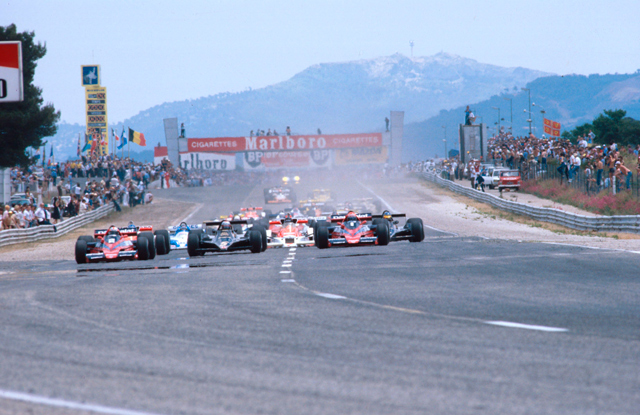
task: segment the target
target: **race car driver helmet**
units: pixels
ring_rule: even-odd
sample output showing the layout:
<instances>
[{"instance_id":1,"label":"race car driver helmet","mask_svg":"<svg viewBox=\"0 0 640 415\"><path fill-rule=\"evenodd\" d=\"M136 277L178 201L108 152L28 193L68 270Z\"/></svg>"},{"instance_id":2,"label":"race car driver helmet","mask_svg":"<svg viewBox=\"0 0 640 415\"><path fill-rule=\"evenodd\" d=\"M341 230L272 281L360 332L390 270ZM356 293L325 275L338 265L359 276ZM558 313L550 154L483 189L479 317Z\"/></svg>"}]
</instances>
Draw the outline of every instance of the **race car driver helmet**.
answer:
<instances>
[{"instance_id":1,"label":"race car driver helmet","mask_svg":"<svg viewBox=\"0 0 640 415\"><path fill-rule=\"evenodd\" d=\"M286 213L284 219L284 224L287 224L292 223L292 215L290 213Z\"/></svg>"},{"instance_id":2,"label":"race car driver helmet","mask_svg":"<svg viewBox=\"0 0 640 415\"><path fill-rule=\"evenodd\" d=\"M356 212L350 212L346 215L345 220L345 221L349 222L350 221L360 221L355 213Z\"/></svg>"},{"instance_id":3,"label":"race car driver helmet","mask_svg":"<svg viewBox=\"0 0 640 415\"><path fill-rule=\"evenodd\" d=\"M231 223L227 221L223 221L220 226L220 229L221 235L228 235L231 233L232 229Z\"/></svg>"},{"instance_id":4,"label":"race car driver helmet","mask_svg":"<svg viewBox=\"0 0 640 415\"><path fill-rule=\"evenodd\" d=\"M130 221L128 225L129 228L134 228L136 227L133 221Z\"/></svg>"},{"instance_id":5,"label":"race car driver helmet","mask_svg":"<svg viewBox=\"0 0 640 415\"><path fill-rule=\"evenodd\" d=\"M382 213L382 217L390 221L393 219L392 214L387 210L386 210Z\"/></svg>"},{"instance_id":6,"label":"race car driver helmet","mask_svg":"<svg viewBox=\"0 0 640 415\"><path fill-rule=\"evenodd\" d=\"M116 236L116 237L120 235L119 230L115 227L111 227L108 231L107 235L110 236Z\"/></svg>"}]
</instances>

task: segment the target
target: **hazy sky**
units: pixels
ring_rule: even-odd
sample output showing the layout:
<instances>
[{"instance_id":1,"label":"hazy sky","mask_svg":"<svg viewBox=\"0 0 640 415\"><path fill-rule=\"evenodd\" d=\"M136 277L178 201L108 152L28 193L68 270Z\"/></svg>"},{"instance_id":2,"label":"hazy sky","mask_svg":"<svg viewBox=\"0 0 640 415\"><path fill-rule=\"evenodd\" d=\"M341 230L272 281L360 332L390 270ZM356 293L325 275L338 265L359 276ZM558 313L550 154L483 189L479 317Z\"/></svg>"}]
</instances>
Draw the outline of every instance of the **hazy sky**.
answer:
<instances>
[{"instance_id":1,"label":"hazy sky","mask_svg":"<svg viewBox=\"0 0 640 415\"><path fill-rule=\"evenodd\" d=\"M62 121L84 124L84 90L81 84L80 65L101 64L102 85L107 87L109 123L116 123L160 103L203 97L223 92L258 88L284 81L313 64L367 59L399 53L411 56L410 41L414 41L413 56L427 56L443 51L486 63L509 67L518 66L561 74L632 73L640 68L640 0L601 1L532 0L478 1L347 1L278 1L232 1L48 0L0 0L0 25L16 24L19 31L35 31L37 41L47 44L48 54L38 62L35 83L43 89L44 99L62 112Z\"/></svg>"}]
</instances>

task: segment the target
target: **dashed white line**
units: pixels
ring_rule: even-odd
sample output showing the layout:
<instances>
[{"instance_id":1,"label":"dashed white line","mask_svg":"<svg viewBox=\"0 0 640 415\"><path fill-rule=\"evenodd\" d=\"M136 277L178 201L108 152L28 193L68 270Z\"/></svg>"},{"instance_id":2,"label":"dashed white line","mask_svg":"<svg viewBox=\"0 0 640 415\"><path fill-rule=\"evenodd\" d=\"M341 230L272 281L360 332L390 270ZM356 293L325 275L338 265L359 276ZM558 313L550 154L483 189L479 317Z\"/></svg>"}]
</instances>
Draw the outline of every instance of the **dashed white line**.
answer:
<instances>
[{"instance_id":1,"label":"dashed white line","mask_svg":"<svg viewBox=\"0 0 640 415\"><path fill-rule=\"evenodd\" d=\"M321 297L327 298L330 299L346 299L346 297L338 295L328 293L324 293L316 292L315 294Z\"/></svg>"},{"instance_id":2,"label":"dashed white line","mask_svg":"<svg viewBox=\"0 0 640 415\"><path fill-rule=\"evenodd\" d=\"M293 279L282 279L281 282L286 283L292 283L296 281Z\"/></svg>"},{"instance_id":3,"label":"dashed white line","mask_svg":"<svg viewBox=\"0 0 640 415\"><path fill-rule=\"evenodd\" d=\"M530 325L518 323L502 321L486 321L485 323L487 324L505 327L513 328L517 328L531 330L543 331L548 332L567 332L569 329L563 328L534 325Z\"/></svg>"},{"instance_id":4,"label":"dashed white line","mask_svg":"<svg viewBox=\"0 0 640 415\"><path fill-rule=\"evenodd\" d=\"M291 264L284 264L283 262L282 267L291 267Z\"/></svg>"},{"instance_id":5,"label":"dashed white line","mask_svg":"<svg viewBox=\"0 0 640 415\"><path fill-rule=\"evenodd\" d=\"M283 263L290 263L293 261L289 260L284 260Z\"/></svg>"},{"instance_id":6,"label":"dashed white line","mask_svg":"<svg viewBox=\"0 0 640 415\"><path fill-rule=\"evenodd\" d=\"M32 403L42 405L57 407L68 408L74 410L78 410L115 415L159 415L150 413L117 408L102 406L103 405L88 404L51 398L11 391L0 390L0 398Z\"/></svg>"},{"instance_id":7,"label":"dashed white line","mask_svg":"<svg viewBox=\"0 0 640 415\"><path fill-rule=\"evenodd\" d=\"M280 271L280 274L289 274L292 272L290 271Z\"/></svg>"}]
</instances>

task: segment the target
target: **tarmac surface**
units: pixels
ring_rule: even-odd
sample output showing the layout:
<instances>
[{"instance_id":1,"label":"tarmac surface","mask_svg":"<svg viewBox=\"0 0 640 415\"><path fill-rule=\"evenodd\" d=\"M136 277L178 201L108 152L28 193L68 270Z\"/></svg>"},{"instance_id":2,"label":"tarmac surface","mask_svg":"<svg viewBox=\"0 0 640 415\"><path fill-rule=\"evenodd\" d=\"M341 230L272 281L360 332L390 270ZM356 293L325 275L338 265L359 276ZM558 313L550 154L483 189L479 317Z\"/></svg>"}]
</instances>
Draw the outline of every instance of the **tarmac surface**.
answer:
<instances>
[{"instance_id":1,"label":"tarmac surface","mask_svg":"<svg viewBox=\"0 0 640 415\"><path fill-rule=\"evenodd\" d=\"M438 229L438 217L424 217L426 239L421 243L396 242L386 246L320 249L314 247L271 249L259 254L244 252L189 258L185 250L147 261L79 265L67 260L3 261L0 273L0 414L213 414L425 414L637 414L640 403L640 288L637 253L532 242L522 243ZM217 188L179 188L153 191L156 197L200 204L198 210L185 209L183 220L196 223L250 205L263 205L262 190L267 185ZM414 205L402 192L392 201L384 184L347 180L333 187L341 198L378 195L397 208ZM311 188L300 184L299 198Z\"/></svg>"}]
</instances>

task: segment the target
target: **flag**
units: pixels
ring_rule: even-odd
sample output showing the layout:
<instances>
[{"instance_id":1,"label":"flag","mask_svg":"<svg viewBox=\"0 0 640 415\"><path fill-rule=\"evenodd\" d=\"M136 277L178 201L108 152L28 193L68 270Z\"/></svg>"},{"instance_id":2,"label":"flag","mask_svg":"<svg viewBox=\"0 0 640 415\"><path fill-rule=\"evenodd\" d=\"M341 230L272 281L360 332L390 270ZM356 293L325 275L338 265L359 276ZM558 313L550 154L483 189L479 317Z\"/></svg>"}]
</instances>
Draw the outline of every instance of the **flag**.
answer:
<instances>
[{"instance_id":1,"label":"flag","mask_svg":"<svg viewBox=\"0 0 640 415\"><path fill-rule=\"evenodd\" d=\"M49 166L54 163L54 159L53 144L51 144L50 158L49 159L47 165L49 165Z\"/></svg>"},{"instance_id":2,"label":"flag","mask_svg":"<svg viewBox=\"0 0 640 415\"><path fill-rule=\"evenodd\" d=\"M91 137L86 133L85 134L85 145L81 151L83 153L86 151L91 149L92 145L91 141Z\"/></svg>"},{"instance_id":3,"label":"flag","mask_svg":"<svg viewBox=\"0 0 640 415\"><path fill-rule=\"evenodd\" d=\"M127 143L127 139L125 135L124 125L123 128L121 135L122 140L121 144L116 148L118 149L122 149Z\"/></svg>"},{"instance_id":4,"label":"flag","mask_svg":"<svg viewBox=\"0 0 640 415\"><path fill-rule=\"evenodd\" d=\"M545 133L551 135L549 136L558 137L560 136L561 123L556 122L545 118L543 118L544 130Z\"/></svg>"},{"instance_id":5,"label":"flag","mask_svg":"<svg viewBox=\"0 0 640 415\"><path fill-rule=\"evenodd\" d=\"M40 159L40 151L39 147L35 156L34 155L34 160L36 160L36 161Z\"/></svg>"},{"instance_id":6,"label":"flag","mask_svg":"<svg viewBox=\"0 0 640 415\"><path fill-rule=\"evenodd\" d=\"M118 140L120 139L114 129L112 127L112 133L116 141L120 141Z\"/></svg>"},{"instance_id":7,"label":"flag","mask_svg":"<svg viewBox=\"0 0 640 415\"><path fill-rule=\"evenodd\" d=\"M146 141L143 133L137 132L129 128L129 133L128 133L130 141L141 146L146 146Z\"/></svg>"}]
</instances>

